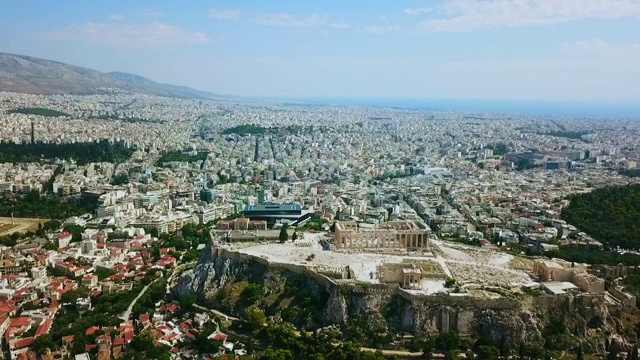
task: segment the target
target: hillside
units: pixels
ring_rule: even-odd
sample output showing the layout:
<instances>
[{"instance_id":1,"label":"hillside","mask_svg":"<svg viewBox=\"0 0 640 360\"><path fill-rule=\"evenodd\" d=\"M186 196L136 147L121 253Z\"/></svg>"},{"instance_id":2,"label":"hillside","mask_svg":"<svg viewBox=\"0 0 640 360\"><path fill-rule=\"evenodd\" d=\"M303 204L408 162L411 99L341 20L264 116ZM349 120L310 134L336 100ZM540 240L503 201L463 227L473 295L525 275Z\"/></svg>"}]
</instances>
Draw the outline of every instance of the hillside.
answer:
<instances>
[{"instance_id":1,"label":"hillside","mask_svg":"<svg viewBox=\"0 0 640 360\"><path fill-rule=\"evenodd\" d=\"M139 92L152 93L162 96L182 98L200 98L204 99L216 97L218 95L208 92L194 89L184 86L165 84L159 83L138 75L121 72L111 72L107 74L115 79L119 80L134 88L138 89Z\"/></svg>"},{"instance_id":2,"label":"hillside","mask_svg":"<svg viewBox=\"0 0 640 360\"><path fill-rule=\"evenodd\" d=\"M640 185L629 185L631 186L608 187L595 190L591 193L575 195L570 198L570 205L562 211L561 218L597 240L612 246L635 249L640 248L640 200Z\"/></svg>"},{"instance_id":3,"label":"hillside","mask_svg":"<svg viewBox=\"0 0 640 360\"><path fill-rule=\"evenodd\" d=\"M199 99L214 98L215 94L186 87L166 84L161 84L140 76L118 72L107 73L54 61L14 54L0 53L0 91L40 94L91 94L100 93L99 88L110 87L153 95L181 98L195 98Z\"/></svg>"}]
</instances>

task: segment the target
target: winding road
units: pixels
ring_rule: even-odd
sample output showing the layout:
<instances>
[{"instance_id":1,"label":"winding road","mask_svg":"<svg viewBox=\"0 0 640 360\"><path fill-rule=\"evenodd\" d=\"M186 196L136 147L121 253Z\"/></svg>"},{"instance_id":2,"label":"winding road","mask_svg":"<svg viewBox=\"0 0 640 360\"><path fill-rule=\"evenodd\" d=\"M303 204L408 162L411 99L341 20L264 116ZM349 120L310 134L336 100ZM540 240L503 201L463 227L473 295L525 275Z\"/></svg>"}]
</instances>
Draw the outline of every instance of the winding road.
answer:
<instances>
[{"instance_id":1,"label":"winding road","mask_svg":"<svg viewBox=\"0 0 640 360\"><path fill-rule=\"evenodd\" d=\"M127 309L121 316L120 318L124 320L124 321L128 321L132 310L135 304L144 293L146 292L150 285L151 285L158 280L153 280L155 281L145 286L138 295L131 303Z\"/></svg>"}]
</instances>

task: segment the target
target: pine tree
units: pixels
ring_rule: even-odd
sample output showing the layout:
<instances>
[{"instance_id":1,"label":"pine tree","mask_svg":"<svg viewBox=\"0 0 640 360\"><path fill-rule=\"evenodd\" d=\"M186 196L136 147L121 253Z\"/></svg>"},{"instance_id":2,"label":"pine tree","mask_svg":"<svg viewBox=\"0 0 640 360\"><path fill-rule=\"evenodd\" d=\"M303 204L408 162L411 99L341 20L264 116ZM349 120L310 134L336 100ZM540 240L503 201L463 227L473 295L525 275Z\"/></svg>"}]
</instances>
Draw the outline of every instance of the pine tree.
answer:
<instances>
[{"instance_id":1,"label":"pine tree","mask_svg":"<svg viewBox=\"0 0 640 360\"><path fill-rule=\"evenodd\" d=\"M287 230L288 226L287 224L284 224L281 229L280 231L279 238L279 242L282 243L286 242L288 239L288 234Z\"/></svg>"},{"instance_id":2,"label":"pine tree","mask_svg":"<svg viewBox=\"0 0 640 360\"><path fill-rule=\"evenodd\" d=\"M583 349L581 344L578 348L576 356L576 360L584 360Z\"/></svg>"}]
</instances>

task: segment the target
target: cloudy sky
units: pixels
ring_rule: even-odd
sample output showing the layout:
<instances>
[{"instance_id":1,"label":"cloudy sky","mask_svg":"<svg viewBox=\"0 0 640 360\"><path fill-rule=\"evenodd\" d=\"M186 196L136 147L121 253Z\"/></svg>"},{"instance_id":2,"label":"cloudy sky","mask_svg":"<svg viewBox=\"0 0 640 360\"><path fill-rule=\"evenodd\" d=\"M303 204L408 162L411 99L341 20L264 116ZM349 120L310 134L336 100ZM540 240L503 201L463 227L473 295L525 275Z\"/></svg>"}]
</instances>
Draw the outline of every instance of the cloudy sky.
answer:
<instances>
[{"instance_id":1,"label":"cloudy sky","mask_svg":"<svg viewBox=\"0 0 640 360\"><path fill-rule=\"evenodd\" d=\"M233 1L42 1L14 0L0 12L0 51L41 57L105 71L125 71L145 76L158 81L190 86L223 94L266 96L312 97L357 97L473 99L516 99L640 104L640 0L450 0L428 1L377 0Z\"/></svg>"}]
</instances>

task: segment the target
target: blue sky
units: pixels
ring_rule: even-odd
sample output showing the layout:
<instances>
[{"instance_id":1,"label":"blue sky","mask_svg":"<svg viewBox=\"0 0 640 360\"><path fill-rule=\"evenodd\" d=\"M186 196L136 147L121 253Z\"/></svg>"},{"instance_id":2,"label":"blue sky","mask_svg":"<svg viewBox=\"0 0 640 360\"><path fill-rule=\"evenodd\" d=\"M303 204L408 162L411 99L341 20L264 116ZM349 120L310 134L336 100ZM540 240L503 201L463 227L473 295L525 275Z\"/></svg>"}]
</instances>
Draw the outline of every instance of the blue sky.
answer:
<instances>
[{"instance_id":1,"label":"blue sky","mask_svg":"<svg viewBox=\"0 0 640 360\"><path fill-rule=\"evenodd\" d=\"M42 1L21 0L12 2L0 14L0 51L46 58L104 71L125 71L145 76L157 81L190 86L223 94L258 96L319 97L349 97L541 100L640 104L640 0L490 0L386 1L375 0L273 1Z\"/></svg>"}]
</instances>

